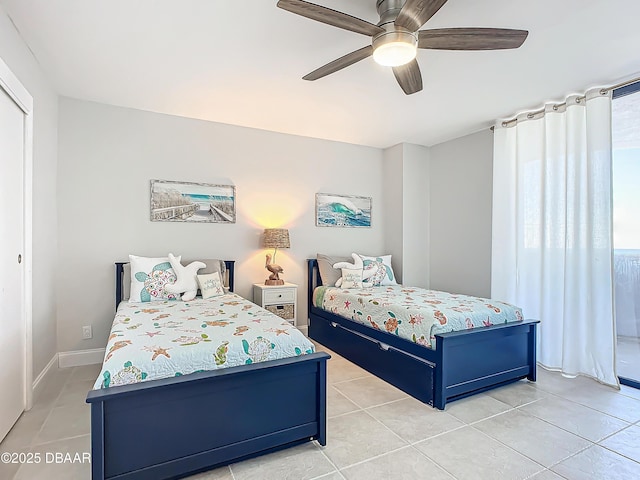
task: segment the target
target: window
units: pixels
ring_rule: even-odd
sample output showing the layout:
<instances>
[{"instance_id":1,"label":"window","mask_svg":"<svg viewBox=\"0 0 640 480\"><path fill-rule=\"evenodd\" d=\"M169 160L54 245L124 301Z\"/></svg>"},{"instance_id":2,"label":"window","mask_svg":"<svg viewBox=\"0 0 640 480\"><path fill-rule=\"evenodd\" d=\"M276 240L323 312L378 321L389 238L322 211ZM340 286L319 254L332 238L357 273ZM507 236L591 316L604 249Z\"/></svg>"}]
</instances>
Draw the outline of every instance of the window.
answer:
<instances>
[{"instance_id":1,"label":"window","mask_svg":"<svg viewBox=\"0 0 640 480\"><path fill-rule=\"evenodd\" d=\"M640 387L640 82L614 90L612 111L613 155L613 217L615 302L617 335L617 370L622 382Z\"/></svg>"}]
</instances>

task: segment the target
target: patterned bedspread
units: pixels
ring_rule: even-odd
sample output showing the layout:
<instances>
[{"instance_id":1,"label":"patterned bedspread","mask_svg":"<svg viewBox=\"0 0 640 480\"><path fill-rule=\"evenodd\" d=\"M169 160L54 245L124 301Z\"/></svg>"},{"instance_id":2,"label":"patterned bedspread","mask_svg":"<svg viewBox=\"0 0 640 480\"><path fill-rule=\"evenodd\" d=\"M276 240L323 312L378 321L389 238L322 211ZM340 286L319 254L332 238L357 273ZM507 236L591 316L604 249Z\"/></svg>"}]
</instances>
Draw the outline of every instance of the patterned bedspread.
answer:
<instances>
[{"instance_id":1,"label":"patterned bedspread","mask_svg":"<svg viewBox=\"0 0 640 480\"><path fill-rule=\"evenodd\" d=\"M117 311L108 341L102 370L94 385L95 389L177 376L198 372L314 353L314 346L302 333L286 321L233 293L224 295L207 299L196 299L190 302L174 301L160 301L141 303L122 302Z\"/></svg>"},{"instance_id":2,"label":"patterned bedspread","mask_svg":"<svg viewBox=\"0 0 640 480\"><path fill-rule=\"evenodd\" d=\"M319 286L314 292L314 306L379 330L385 331L429 348L435 348L435 334L524 320L521 309L512 305L494 300L419 288L397 285L346 290L334 287Z\"/></svg>"}]
</instances>

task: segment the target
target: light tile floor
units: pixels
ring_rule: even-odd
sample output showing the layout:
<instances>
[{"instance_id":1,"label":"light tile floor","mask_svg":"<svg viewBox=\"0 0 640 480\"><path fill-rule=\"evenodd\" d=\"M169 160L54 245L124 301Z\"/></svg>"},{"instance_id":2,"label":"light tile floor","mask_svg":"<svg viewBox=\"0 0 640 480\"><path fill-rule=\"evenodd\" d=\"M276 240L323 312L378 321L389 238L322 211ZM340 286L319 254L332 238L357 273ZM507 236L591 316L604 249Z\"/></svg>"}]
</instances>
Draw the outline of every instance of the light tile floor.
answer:
<instances>
[{"instance_id":1,"label":"light tile floor","mask_svg":"<svg viewBox=\"0 0 640 480\"><path fill-rule=\"evenodd\" d=\"M422 479L436 480L467 479L479 480L525 479L544 480L563 479L640 479L640 391L624 387L619 392L586 378L567 379L558 374L539 369L537 383L523 381L449 404L445 411L438 411L417 401L330 351L333 355L328 368L328 442L324 449L314 442L192 476L189 480L282 480L321 479L325 480ZM27 454L67 453L82 454L90 451L89 407L83 401L98 372L98 365L58 370L43 390L33 409L23 415L0 446L0 451ZM0 479L31 480L90 479L89 463L43 463L37 464L0 464Z\"/></svg>"}]
</instances>

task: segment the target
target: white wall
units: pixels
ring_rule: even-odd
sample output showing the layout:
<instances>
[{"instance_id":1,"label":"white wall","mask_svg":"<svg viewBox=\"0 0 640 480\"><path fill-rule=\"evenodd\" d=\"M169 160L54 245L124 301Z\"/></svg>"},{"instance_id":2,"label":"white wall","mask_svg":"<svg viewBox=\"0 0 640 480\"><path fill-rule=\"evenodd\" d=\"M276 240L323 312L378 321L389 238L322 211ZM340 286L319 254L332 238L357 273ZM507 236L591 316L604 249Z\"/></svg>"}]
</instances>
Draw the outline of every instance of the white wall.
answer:
<instances>
[{"instance_id":1,"label":"white wall","mask_svg":"<svg viewBox=\"0 0 640 480\"><path fill-rule=\"evenodd\" d=\"M1 6L0 9L0 56L34 98L33 193L33 256L32 261L33 283L33 307L32 311L33 339L33 378L36 378L56 353L56 313L55 270L57 251L57 217L56 180L57 158L57 97L40 69L38 64Z\"/></svg>"},{"instance_id":2,"label":"white wall","mask_svg":"<svg viewBox=\"0 0 640 480\"><path fill-rule=\"evenodd\" d=\"M410 144L403 144L403 183L402 187L403 205L403 230L402 241L403 263L403 283L424 288L430 288L430 191L430 151L427 147Z\"/></svg>"},{"instance_id":3,"label":"white wall","mask_svg":"<svg viewBox=\"0 0 640 480\"><path fill-rule=\"evenodd\" d=\"M491 235L493 134L489 129L431 147L430 179L430 286L434 289L486 297L490 297L491 275Z\"/></svg>"},{"instance_id":4,"label":"white wall","mask_svg":"<svg viewBox=\"0 0 640 480\"><path fill-rule=\"evenodd\" d=\"M252 283L265 280L264 252L259 243L263 227L287 227L291 230L292 248L278 252L278 261L285 269L284 279L299 284L297 324L306 324L306 277L304 259L320 252L345 255L355 251L369 254L393 253L395 271L405 283L482 296L490 296L492 134L484 131L429 148L413 145L399 145L383 151L376 149L145 112L64 98L60 102L58 191L60 262L58 283L75 287L61 289L58 298L58 352L104 347L113 314L113 261L126 260L128 254L164 255L170 251L188 258L218 257L237 260L237 293L250 298ZM227 177L237 186L238 221L235 225L149 222L149 179L160 179L215 183ZM373 196L372 229L319 228L314 226L314 194L320 192ZM93 325L94 339L81 340L81 325Z\"/></svg>"},{"instance_id":5,"label":"white wall","mask_svg":"<svg viewBox=\"0 0 640 480\"><path fill-rule=\"evenodd\" d=\"M403 282L403 225L404 221L403 202L403 155L404 151L403 143L383 150L383 186L385 193L385 200L380 209L385 219L384 245L386 250L382 254L392 254L392 264L395 275L399 282Z\"/></svg>"},{"instance_id":6,"label":"white wall","mask_svg":"<svg viewBox=\"0 0 640 480\"><path fill-rule=\"evenodd\" d=\"M58 194L59 259L58 334L58 351L69 351L105 347L114 312L114 262L126 260L129 253L152 256L173 253L188 258L221 258L237 260L236 292L249 298L253 282L263 282L267 275L264 265L265 250L260 247L259 238L265 226L290 228L292 249L278 251L277 262L284 267L284 280L299 284L297 324L306 324L306 259L318 253L342 254L354 251L382 252L385 223L380 206L384 205L381 150L377 149L152 113L65 98L60 98ZM207 224L150 222L149 217L150 179L214 183L225 177L233 180L237 189L237 224ZM315 196L317 192L373 196L372 229L315 227ZM81 340L81 325L93 325L93 340Z\"/></svg>"},{"instance_id":7,"label":"white wall","mask_svg":"<svg viewBox=\"0 0 640 480\"><path fill-rule=\"evenodd\" d=\"M403 143L384 150L383 181L386 201L383 210L386 221L385 238L385 252L393 254L392 261L394 272L399 282L404 284L429 288L429 148L422 146Z\"/></svg>"}]
</instances>

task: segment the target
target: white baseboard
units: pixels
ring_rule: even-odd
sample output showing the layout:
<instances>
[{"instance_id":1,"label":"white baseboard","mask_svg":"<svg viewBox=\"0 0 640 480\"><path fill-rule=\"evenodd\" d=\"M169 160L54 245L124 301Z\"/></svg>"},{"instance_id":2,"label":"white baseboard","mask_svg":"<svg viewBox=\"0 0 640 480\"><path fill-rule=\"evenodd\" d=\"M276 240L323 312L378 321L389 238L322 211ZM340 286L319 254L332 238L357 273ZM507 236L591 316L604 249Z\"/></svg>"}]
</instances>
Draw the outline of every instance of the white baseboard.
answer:
<instances>
[{"instance_id":1,"label":"white baseboard","mask_svg":"<svg viewBox=\"0 0 640 480\"><path fill-rule=\"evenodd\" d=\"M34 399L39 390L45 383L46 378L49 374L54 372L58 367L58 354L56 353L37 377L33 382L32 386L33 392Z\"/></svg>"},{"instance_id":2,"label":"white baseboard","mask_svg":"<svg viewBox=\"0 0 640 480\"><path fill-rule=\"evenodd\" d=\"M308 337L308 326L306 325L297 325L296 328L301 331L304 335Z\"/></svg>"},{"instance_id":3,"label":"white baseboard","mask_svg":"<svg viewBox=\"0 0 640 480\"><path fill-rule=\"evenodd\" d=\"M105 348L98 348L96 349L92 349L76 351L62 352L58 353L58 364L60 368L63 368L96 364L101 364L103 361L105 353Z\"/></svg>"}]
</instances>

